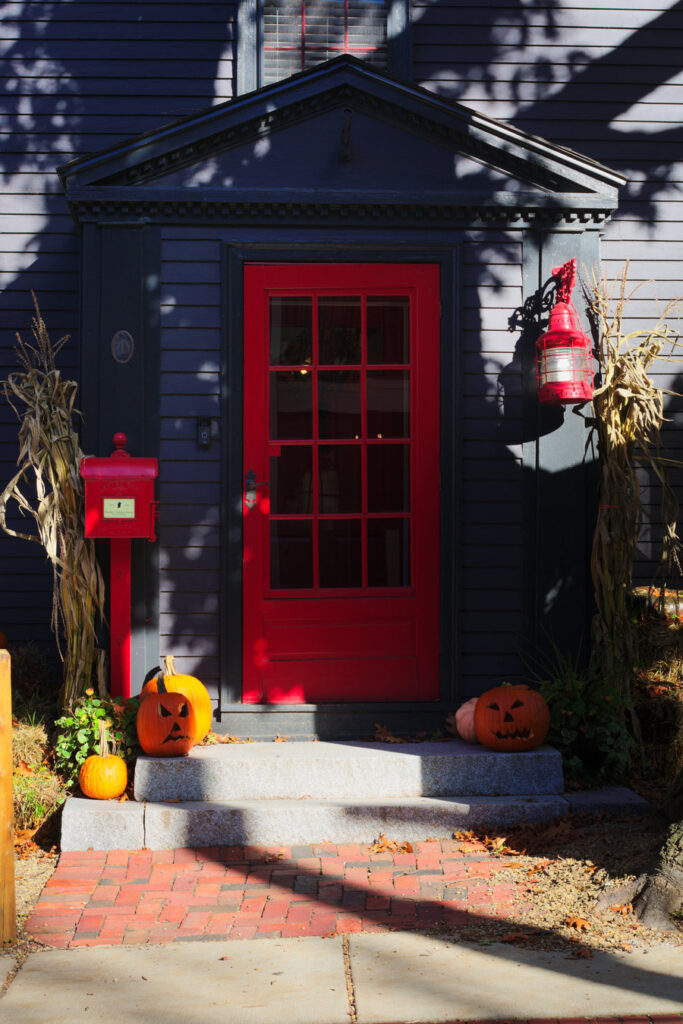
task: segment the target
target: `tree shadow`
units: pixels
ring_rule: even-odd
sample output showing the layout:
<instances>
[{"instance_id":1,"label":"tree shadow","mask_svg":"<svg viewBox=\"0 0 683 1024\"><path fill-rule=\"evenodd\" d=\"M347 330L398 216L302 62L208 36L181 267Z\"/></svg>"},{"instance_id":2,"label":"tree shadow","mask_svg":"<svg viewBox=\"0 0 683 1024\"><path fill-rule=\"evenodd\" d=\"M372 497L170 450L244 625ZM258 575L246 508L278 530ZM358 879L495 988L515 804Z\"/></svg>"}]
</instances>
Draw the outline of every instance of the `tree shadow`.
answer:
<instances>
[{"instance_id":1,"label":"tree shadow","mask_svg":"<svg viewBox=\"0 0 683 1024\"><path fill-rule=\"evenodd\" d=\"M208 5L194 5L192 18L156 4L97 7L85 24L71 0L14 5L13 35L5 52L8 69L4 110L7 129L0 158L7 194L24 196L21 219L12 213L6 238L6 287L0 295L0 310L6 330L25 329L31 318L30 288L36 289L50 331L73 335L63 372L78 374L79 331L79 241L55 172L65 161L230 96L234 86L230 52L236 18L228 15L218 27ZM561 114L570 108L580 113L587 101L596 117L594 139L582 139L577 148L635 176L624 195L619 216L634 217L653 230L670 187L681 130L678 126L657 131L615 128L614 120L668 80L670 67L665 60L640 63L642 54L663 38L675 39L683 6L680 1L639 25L611 50L596 56L564 27L562 5L556 0L542 6L515 0L497 21L478 18L461 24L460 47L441 60L439 50L447 5L436 3L415 10L413 38L416 74L436 90L458 99L478 80L485 99L508 105L512 124L572 145L571 128ZM519 447L527 440L549 435L560 426L561 414L555 409L530 426L522 407L529 397L524 362L533 343L533 317L514 326L521 333L510 361L510 343L486 350L494 334L479 309L464 311L469 350L460 400L474 432L464 463L472 499L463 527L463 579L470 580L468 602L458 610L466 688L463 697L506 675L520 675L519 637L527 629L516 597L525 524L511 521L513 506L490 500L491 488L515 493L536 470L522 466ZM161 439L167 442L162 500L167 509L163 545L167 645L186 645L183 666L206 679L215 692L219 683L216 639L222 630L214 579L219 560L216 529L219 500L210 480L198 479L218 460L197 458L193 423L211 397L199 394L209 375L199 369L183 414L165 421L183 420L180 430ZM11 637L50 643L47 614L41 602L51 585L40 554L3 537L0 546L7 581L0 618ZM480 254L466 269L472 297L487 288L497 319L518 305L505 270L511 239L482 236ZM548 567L537 587L539 603L559 620L572 615L573 586ZM549 58L527 58L518 68L504 62L511 47L530 56L539 33L566 56L565 71ZM11 410L0 409L2 472L8 476L15 452ZM543 488L560 502L574 476L543 477ZM462 187L490 186L486 171L469 168ZM167 306L182 300L185 281L169 281ZM496 557L496 564L468 564L475 547ZM643 180L636 157L645 148L653 165ZM12 369L9 333L2 336L4 370ZM261 166L258 152L239 172L245 179ZM607 87L618 76L623 84L618 91ZM489 625L493 617L500 627L492 635ZM184 467L191 476L172 479Z\"/></svg>"}]
</instances>

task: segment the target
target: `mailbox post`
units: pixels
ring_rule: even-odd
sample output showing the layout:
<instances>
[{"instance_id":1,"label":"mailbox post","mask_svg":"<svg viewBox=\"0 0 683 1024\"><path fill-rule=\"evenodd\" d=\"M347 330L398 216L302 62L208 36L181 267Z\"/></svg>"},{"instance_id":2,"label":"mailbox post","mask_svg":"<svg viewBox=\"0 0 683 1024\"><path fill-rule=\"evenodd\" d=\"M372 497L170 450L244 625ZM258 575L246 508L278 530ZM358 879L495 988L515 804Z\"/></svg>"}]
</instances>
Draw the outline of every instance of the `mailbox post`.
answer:
<instances>
[{"instance_id":1,"label":"mailbox post","mask_svg":"<svg viewBox=\"0 0 683 1024\"><path fill-rule=\"evenodd\" d=\"M109 457L87 457L81 461L81 474L85 483L85 537L110 539L110 687L112 696L129 698L131 689L130 668L131 624L131 539L144 538L154 542L158 505L154 498L154 482L158 474L158 459L133 457L125 450L126 434L117 433L112 437L115 449Z\"/></svg>"}]
</instances>

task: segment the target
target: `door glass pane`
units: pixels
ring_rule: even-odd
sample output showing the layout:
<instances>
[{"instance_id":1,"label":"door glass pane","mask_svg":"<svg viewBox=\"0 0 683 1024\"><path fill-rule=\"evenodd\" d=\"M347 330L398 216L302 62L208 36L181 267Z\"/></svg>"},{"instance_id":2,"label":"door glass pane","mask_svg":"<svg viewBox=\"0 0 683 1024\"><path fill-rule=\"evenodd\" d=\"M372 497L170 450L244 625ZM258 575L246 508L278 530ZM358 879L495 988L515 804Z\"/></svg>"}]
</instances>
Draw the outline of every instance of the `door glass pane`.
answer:
<instances>
[{"instance_id":1,"label":"door glass pane","mask_svg":"<svg viewBox=\"0 0 683 1024\"><path fill-rule=\"evenodd\" d=\"M312 364L312 299L308 297L271 297L270 302L270 365L289 365Z\"/></svg>"},{"instance_id":2,"label":"door glass pane","mask_svg":"<svg viewBox=\"0 0 683 1024\"><path fill-rule=\"evenodd\" d=\"M361 456L360 445L321 445L319 449L319 513L360 513L362 509Z\"/></svg>"},{"instance_id":3,"label":"door glass pane","mask_svg":"<svg viewBox=\"0 0 683 1024\"><path fill-rule=\"evenodd\" d=\"M275 514L304 514L313 512L312 493L312 446L288 446L282 448L279 457L270 457L270 511Z\"/></svg>"},{"instance_id":4,"label":"door glass pane","mask_svg":"<svg viewBox=\"0 0 683 1024\"><path fill-rule=\"evenodd\" d=\"M368 512L410 512L410 450L408 445L384 444L368 445L367 454L368 498Z\"/></svg>"},{"instance_id":5,"label":"door glass pane","mask_svg":"<svg viewBox=\"0 0 683 1024\"><path fill-rule=\"evenodd\" d=\"M312 439L312 371L302 370L270 372L270 435L272 440L289 439Z\"/></svg>"},{"instance_id":6,"label":"door glass pane","mask_svg":"<svg viewBox=\"0 0 683 1024\"><path fill-rule=\"evenodd\" d=\"M410 375L408 370L392 370L378 371L367 371L367 429L369 438L406 437L410 435Z\"/></svg>"},{"instance_id":7,"label":"door glass pane","mask_svg":"<svg viewBox=\"0 0 683 1024\"><path fill-rule=\"evenodd\" d=\"M405 296L367 298L367 361L371 364L394 363L405 364L409 363L409 299Z\"/></svg>"},{"instance_id":8,"label":"door glass pane","mask_svg":"<svg viewBox=\"0 0 683 1024\"><path fill-rule=\"evenodd\" d=\"M319 576L321 588L345 587L362 587L362 562L361 519L355 520L320 520L319 525Z\"/></svg>"},{"instance_id":9,"label":"door glass pane","mask_svg":"<svg viewBox=\"0 0 683 1024\"><path fill-rule=\"evenodd\" d=\"M318 378L319 431L320 438L359 438L361 434L361 404L360 371L319 371Z\"/></svg>"},{"instance_id":10,"label":"door glass pane","mask_svg":"<svg viewBox=\"0 0 683 1024\"><path fill-rule=\"evenodd\" d=\"M271 589L303 588L313 587L313 557L312 524L311 520L270 520L270 565Z\"/></svg>"},{"instance_id":11,"label":"door glass pane","mask_svg":"<svg viewBox=\"0 0 683 1024\"><path fill-rule=\"evenodd\" d=\"M319 344L318 364L361 364L361 298L351 297L321 297L318 302Z\"/></svg>"},{"instance_id":12,"label":"door glass pane","mask_svg":"<svg viewBox=\"0 0 683 1024\"><path fill-rule=\"evenodd\" d=\"M410 585L410 548L409 519L369 519L367 523L368 531L368 584L372 587L397 587Z\"/></svg>"}]
</instances>

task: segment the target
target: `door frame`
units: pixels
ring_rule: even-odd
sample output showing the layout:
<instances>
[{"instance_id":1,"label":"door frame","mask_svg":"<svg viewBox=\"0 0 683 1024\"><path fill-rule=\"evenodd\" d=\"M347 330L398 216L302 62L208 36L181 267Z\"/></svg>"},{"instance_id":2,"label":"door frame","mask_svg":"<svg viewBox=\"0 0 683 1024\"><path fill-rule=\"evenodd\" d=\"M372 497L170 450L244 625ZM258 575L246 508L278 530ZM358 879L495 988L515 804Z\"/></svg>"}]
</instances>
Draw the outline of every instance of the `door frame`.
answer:
<instances>
[{"instance_id":1,"label":"door frame","mask_svg":"<svg viewBox=\"0 0 683 1024\"><path fill-rule=\"evenodd\" d=\"M222 525L220 617L222 622L220 714L265 712L272 715L276 709L309 714L322 707L327 715L338 711L348 717L350 708L361 708L373 714L409 708L433 714L440 704L451 705L457 696L457 671L460 647L458 584L460 576L460 524L457 482L460 475L461 446L460 438L460 310L457 303L459 262L454 247L421 248L394 246L379 247L309 246L291 242L279 244L225 244L223 252L223 316L221 468L221 521ZM441 417L440 437L441 449L441 567L439 591L440 609L440 701L369 702L365 704L242 704L242 582L243 402L244 264L257 262L290 263L430 263L440 265L441 283L440 379Z\"/></svg>"}]
</instances>

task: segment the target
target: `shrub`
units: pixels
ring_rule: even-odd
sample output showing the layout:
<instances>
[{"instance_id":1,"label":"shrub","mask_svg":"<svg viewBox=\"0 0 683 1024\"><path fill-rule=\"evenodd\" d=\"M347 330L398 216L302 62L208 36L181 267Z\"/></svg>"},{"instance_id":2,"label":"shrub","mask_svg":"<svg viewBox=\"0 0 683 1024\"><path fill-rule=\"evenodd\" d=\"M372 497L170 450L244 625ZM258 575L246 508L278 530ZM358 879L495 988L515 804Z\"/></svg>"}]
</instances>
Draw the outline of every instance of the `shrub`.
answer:
<instances>
[{"instance_id":1,"label":"shrub","mask_svg":"<svg viewBox=\"0 0 683 1024\"><path fill-rule=\"evenodd\" d=\"M565 772L569 777L584 782L588 779L603 781L622 777L628 767L635 747L627 725L627 709L623 701L615 695L613 684L591 669L581 667L580 653L573 659L551 644L551 655L535 659L533 672L536 685L550 707L551 724L547 740L562 753Z\"/></svg>"},{"instance_id":2,"label":"shrub","mask_svg":"<svg viewBox=\"0 0 683 1024\"><path fill-rule=\"evenodd\" d=\"M40 765L33 769L20 769L13 775L13 803L15 828L33 830L38 828L45 820L64 800L64 791L63 784L47 765Z\"/></svg>"}]
</instances>

